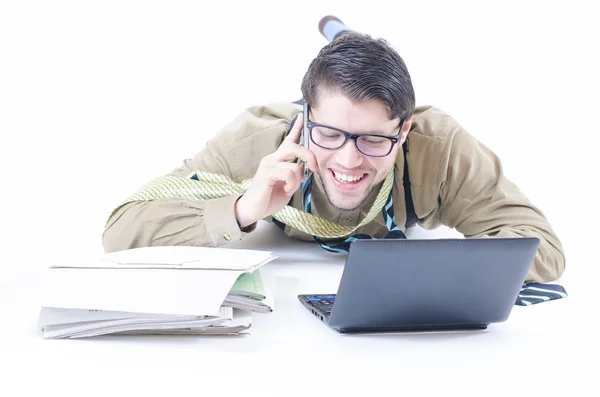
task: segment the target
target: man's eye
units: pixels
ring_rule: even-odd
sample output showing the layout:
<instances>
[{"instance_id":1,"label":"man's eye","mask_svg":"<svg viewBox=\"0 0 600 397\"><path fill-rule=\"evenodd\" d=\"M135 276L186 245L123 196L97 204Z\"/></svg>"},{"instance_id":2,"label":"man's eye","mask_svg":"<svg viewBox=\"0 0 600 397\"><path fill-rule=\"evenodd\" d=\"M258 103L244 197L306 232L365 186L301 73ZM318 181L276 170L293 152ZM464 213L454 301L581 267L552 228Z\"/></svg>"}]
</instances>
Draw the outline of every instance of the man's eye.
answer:
<instances>
[{"instance_id":1,"label":"man's eye","mask_svg":"<svg viewBox=\"0 0 600 397\"><path fill-rule=\"evenodd\" d=\"M373 145L378 145L382 144L387 140L380 138L366 138L365 140L368 144Z\"/></svg>"},{"instance_id":2,"label":"man's eye","mask_svg":"<svg viewBox=\"0 0 600 397\"><path fill-rule=\"evenodd\" d=\"M319 135L321 137L325 139L335 139L339 138L341 134L334 132L321 129L320 129L316 131Z\"/></svg>"}]
</instances>

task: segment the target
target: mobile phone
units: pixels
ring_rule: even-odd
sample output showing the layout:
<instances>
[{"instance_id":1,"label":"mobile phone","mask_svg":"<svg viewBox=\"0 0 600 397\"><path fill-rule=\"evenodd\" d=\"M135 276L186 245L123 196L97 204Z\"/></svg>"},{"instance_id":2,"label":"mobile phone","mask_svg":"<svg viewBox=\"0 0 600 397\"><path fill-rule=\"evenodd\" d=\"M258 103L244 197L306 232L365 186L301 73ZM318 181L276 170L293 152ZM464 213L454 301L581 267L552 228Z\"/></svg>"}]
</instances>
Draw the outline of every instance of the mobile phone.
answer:
<instances>
[{"instance_id":1,"label":"mobile phone","mask_svg":"<svg viewBox=\"0 0 600 397\"><path fill-rule=\"evenodd\" d=\"M304 102L303 107L303 124L302 137L301 139L303 143L303 147L307 149L309 148L310 134L308 126L308 106L307 102ZM308 177L310 172L309 165L305 162L303 162L303 176Z\"/></svg>"}]
</instances>

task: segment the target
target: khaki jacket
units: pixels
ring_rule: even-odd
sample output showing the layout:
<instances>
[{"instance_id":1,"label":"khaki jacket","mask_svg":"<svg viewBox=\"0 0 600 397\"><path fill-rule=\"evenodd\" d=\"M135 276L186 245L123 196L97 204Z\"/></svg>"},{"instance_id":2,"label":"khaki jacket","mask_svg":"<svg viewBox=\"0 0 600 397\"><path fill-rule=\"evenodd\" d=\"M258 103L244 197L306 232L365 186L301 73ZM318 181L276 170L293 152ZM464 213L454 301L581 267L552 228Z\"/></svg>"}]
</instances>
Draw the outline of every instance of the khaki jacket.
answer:
<instances>
[{"instance_id":1,"label":"khaki jacket","mask_svg":"<svg viewBox=\"0 0 600 397\"><path fill-rule=\"evenodd\" d=\"M429 230L442 225L454 228L466 237L505 237L534 236L540 238L541 244L526 281L549 281L557 279L565 269L565 258L561 243L542 212L531 203L518 188L504 176L500 160L493 152L468 133L451 117L435 107L427 106L416 108L408 139L408 151L407 158L412 194L419 225ZM222 246L233 240L243 239L247 233L240 230L233 213L238 195L209 200L170 199L132 202L121 207L108 219L103 236L103 243L106 252L152 245L173 245ZM277 150L284 138L294 117L302 110L301 106L291 103L274 103L249 108L227 125L192 159L187 159L169 174L186 177L196 169L226 175L239 182L253 177L263 157ZM312 208L314 214L344 226L356 226L366 215L377 194L376 188L361 207L354 211L339 211L328 203L319 179L315 177L312 190ZM404 231L406 216L403 182L404 154L399 149L395 169L393 196L395 217L399 227ZM380 213L378 218L354 232L382 238L389 232ZM292 237L310 241L313 237L287 226L284 233ZM302 210L302 193L300 188L292 198L291 205Z\"/></svg>"}]
</instances>

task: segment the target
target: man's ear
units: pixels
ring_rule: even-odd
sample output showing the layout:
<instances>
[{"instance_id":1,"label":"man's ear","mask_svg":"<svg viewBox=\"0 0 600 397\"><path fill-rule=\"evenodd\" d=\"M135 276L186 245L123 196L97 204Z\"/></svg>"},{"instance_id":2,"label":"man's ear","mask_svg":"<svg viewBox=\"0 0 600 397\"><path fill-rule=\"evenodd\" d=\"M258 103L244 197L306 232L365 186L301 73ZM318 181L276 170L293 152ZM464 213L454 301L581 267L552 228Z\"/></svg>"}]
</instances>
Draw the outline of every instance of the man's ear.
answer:
<instances>
[{"instance_id":1,"label":"man's ear","mask_svg":"<svg viewBox=\"0 0 600 397\"><path fill-rule=\"evenodd\" d=\"M413 116L412 116L407 120L405 121L403 125L401 134L400 139L400 145L402 145L405 141L407 137L411 127Z\"/></svg>"}]
</instances>

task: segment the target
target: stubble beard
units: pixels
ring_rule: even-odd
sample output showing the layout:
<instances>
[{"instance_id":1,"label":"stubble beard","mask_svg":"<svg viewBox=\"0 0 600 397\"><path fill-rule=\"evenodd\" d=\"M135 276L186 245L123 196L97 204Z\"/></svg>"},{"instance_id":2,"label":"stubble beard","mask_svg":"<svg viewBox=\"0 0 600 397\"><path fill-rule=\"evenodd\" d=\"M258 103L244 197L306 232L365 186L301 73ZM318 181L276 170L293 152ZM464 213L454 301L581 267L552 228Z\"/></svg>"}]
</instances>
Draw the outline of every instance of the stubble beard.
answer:
<instances>
[{"instance_id":1,"label":"stubble beard","mask_svg":"<svg viewBox=\"0 0 600 397\"><path fill-rule=\"evenodd\" d=\"M341 207L339 206L331 200L331 196L333 196L331 189L336 189L328 185L332 182L326 183L323 177L319 171L317 175L320 179L325 191L325 195L330 205L336 209L343 212L346 211L353 211L360 207L366 200L368 198L375 187L374 185L369 186L369 188L365 191L364 195L360 201L354 206L350 208L346 207Z\"/></svg>"}]
</instances>

